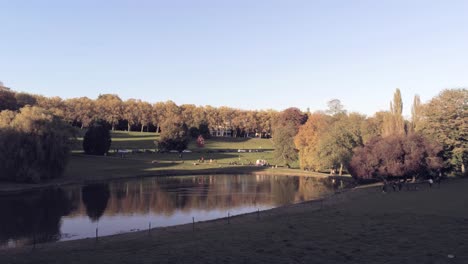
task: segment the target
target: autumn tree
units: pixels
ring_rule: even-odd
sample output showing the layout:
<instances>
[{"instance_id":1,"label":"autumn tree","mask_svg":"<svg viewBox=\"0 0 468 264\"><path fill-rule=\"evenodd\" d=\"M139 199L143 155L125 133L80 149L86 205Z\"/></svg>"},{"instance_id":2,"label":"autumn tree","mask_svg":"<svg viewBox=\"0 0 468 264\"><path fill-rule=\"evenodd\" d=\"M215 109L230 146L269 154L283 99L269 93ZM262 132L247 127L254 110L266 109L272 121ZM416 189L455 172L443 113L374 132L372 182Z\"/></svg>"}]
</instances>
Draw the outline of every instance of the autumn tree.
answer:
<instances>
[{"instance_id":1,"label":"autumn tree","mask_svg":"<svg viewBox=\"0 0 468 264\"><path fill-rule=\"evenodd\" d=\"M14 93L8 90L6 90L0 89L0 111L5 110L14 110L18 109L17 101Z\"/></svg>"},{"instance_id":2,"label":"autumn tree","mask_svg":"<svg viewBox=\"0 0 468 264\"><path fill-rule=\"evenodd\" d=\"M414 133L407 136L403 135L395 135L384 137L378 137L370 140L365 146L356 148L352 159L349 166L349 170L353 177L360 179L382 179L400 177L410 178L414 176L421 177L428 177L436 173L442 166L442 161L440 154L442 148L434 141L428 139L419 133Z\"/></svg>"},{"instance_id":3,"label":"autumn tree","mask_svg":"<svg viewBox=\"0 0 468 264\"><path fill-rule=\"evenodd\" d=\"M28 105L31 106L33 106L37 104L37 102L36 98L32 95L27 93L19 92L20 93L15 93L15 100L16 98L18 108L21 108Z\"/></svg>"},{"instance_id":4,"label":"autumn tree","mask_svg":"<svg viewBox=\"0 0 468 264\"><path fill-rule=\"evenodd\" d=\"M46 110L56 116L59 117L63 118L65 115L66 107L65 103L61 98L57 96L53 97L35 96L35 97L37 101L37 106L38 106Z\"/></svg>"},{"instance_id":5,"label":"autumn tree","mask_svg":"<svg viewBox=\"0 0 468 264\"><path fill-rule=\"evenodd\" d=\"M129 99L124 102L123 103L122 114L122 118L127 121L127 131L131 132L131 127L134 125L138 124L140 114L139 104L141 104L140 100L133 99Z\"/></svg>"},{"instance_id":6,"label":"autumn tree","mask_svg":"<svg viewBox=\"0 0 468 264\"><path fill-rule=\"evenodd\" d=\"M299 154L300 167L303 169L318 171L324 169L325 165L323 161L320 157L319 152L320 141L324 134L325 129L329 126L330 117L324 114L320 113L314 113L309 116L307 121L304 125L300 127L298 132L294 139L295 146L298 150Z\"/></svg>"},{"instance_id":7,"label":"autumn tree","mask_svg":"<svg viewBox=\"0 0 468 264\"><path fill-rule=\"evenodd\" d=\"M466 168L468 161L468 89L451 89L442 91L440 94L423 106L420 124L417 129L443 145L444 149L444 157L449 163L452 168L456 171L466 174Z\"/></svg>"},{"instance_id":8,"label":"autumn tree","mask_svg":"<svg viewBox=\"0 0 468 264\"><path fill-rule=\"evenodd\" d=\"M97 119L101 119L107 121L111 126L112 130L115 130L115 127L118 123L123 117L123 103L121 99L117 95L109 94L104 94L99 96L96 101Z\"/></svg>"},{"instance_id":9,"label":"autumn tree","mask_svg":"<svg viewBox=\"0 0 468 264\"><path fill-rule=\"evenodd\" d=\"M275 127L273 133L273 143L275 147L274 156L276 160L284 164L289 167L292 163L298 159L298 154L294 142L294 138L298 132L300 126L306 122L308 117L307 114L303 114L299 109L295 108L288 108L279 114L277 121L276 119Z\"/></svg>"},{"instance_id":10,"label":"autumn tree","mask_svg":"<svg viewBox=\"0 0 468 264\"><path fill-rule=\"evenodd\" d=\"M65 119L69 122L73 124L75 123L80 126L81 129L89 127L94 119L96 118L96 112L95 101L90 99L86 97L82 97L76 98L69 99L65 101L65 109L66 107L65 115Z\"/></svg>"},{"instance_id":11,"label":"autumn tree","mask_svg":"<svg viewBox=\"0 0 468 264\"><path fill-rule=\"evenodd\" d=\"M140 102L138 105L138 112L139 114L137 118L138 122L141 126L141 132L143 132L145 127L147 127L150 125L153 113L151 104L150 104L146 102Z\"/></svg>"}]
</instances>

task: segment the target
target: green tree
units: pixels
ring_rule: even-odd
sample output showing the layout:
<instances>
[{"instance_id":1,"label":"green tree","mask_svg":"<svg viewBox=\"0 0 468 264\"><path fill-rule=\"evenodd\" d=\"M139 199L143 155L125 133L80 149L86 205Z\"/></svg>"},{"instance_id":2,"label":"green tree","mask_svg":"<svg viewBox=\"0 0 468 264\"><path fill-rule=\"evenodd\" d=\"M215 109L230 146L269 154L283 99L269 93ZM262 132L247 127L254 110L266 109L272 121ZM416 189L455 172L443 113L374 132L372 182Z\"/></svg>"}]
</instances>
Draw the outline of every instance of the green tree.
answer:
<instances>
[{"instance_id":1,"label":"green tree","mask_svg":"<svg viewBox=\"0 0 468 264\"><path fill-rule=\"evenodd\" d=\"M394 94L393 102L390 103L390 111L384 117L382 131L382 136L398 135L402 135L406 133L405 122L402 114L403 110L403 104L400 89L397 88Z\"/></svg>"},{"instance_id":2,"label":"green tree","mask_svg":"<svg viewBox=\"0 0 468 264\"><path fill-rule=\"evenodd\" d=\"M466 175L466 168L468 161L468 89L451 89L442 91L439 95L435 97L429 102L423 106L421 125L417 127L419 131L427 135L443 145L444 149L444 158L448 161L451 169Z\"/></svg>"},{"instance_id":3,"label":"green tree","mask_svg":"<svg viewBox=\"0 0 468 264\"><path fill-rule=\"evenodd\" d=\"M111 145L111 137L110 132L108 128L103 121L94 122L86 132L83 139L83 149L87 155L105 155L108 151Z\"/></svg>"},{"instance_id":4,"label":"green tree","mask_svg":"<svg viewBox=\"0 0 468 264\"><path fill-rule=\"evenodd\" d=\"M176 121L170 120L166 120L163 124L161 130L160 139L158 142L158 147L160 151L165 151L176 150L181 152L187 148L190 139L187 126Z\"/></svg>"},{"instance_id":5,"label":"green tree","mask_svg":"<svg viewBox=\"0 0 468 264\"><path fill-rule=\"evenodd\" d=\"M344 168L347 168L352 157L354 148L361 146L363 146L363 142L361 130L362 125L365 121L365 117L356 113L351 113L350 115L342 114L330 124L327 128L322 130L322 134L320 137L318 145L318 158L328 167L334 169L339 168L339 175L341 176Z\"/></svg>"}]
</instances>

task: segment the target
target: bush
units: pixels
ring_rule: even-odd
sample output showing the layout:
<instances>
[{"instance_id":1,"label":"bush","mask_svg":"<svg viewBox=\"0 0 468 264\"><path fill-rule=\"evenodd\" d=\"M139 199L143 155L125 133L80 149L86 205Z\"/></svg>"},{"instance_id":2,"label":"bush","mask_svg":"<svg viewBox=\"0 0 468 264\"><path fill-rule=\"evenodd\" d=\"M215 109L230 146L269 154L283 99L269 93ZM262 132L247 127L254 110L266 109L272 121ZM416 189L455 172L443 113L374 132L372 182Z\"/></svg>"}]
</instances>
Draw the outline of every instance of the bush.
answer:
<instances>
[{"instance_id":1,"label":"bush","mask_svg":"<svg viewBox=\"0 0 468 264\"><path fill-rule=\"evenodd\" d=\"M91 155L103 155L107 153L110 148L111 144L111 136L109 130L103 122L97 121L91 125L87 132L85 133L83 141L83 148L86 154Z\"/></svg>"}]
</instances>

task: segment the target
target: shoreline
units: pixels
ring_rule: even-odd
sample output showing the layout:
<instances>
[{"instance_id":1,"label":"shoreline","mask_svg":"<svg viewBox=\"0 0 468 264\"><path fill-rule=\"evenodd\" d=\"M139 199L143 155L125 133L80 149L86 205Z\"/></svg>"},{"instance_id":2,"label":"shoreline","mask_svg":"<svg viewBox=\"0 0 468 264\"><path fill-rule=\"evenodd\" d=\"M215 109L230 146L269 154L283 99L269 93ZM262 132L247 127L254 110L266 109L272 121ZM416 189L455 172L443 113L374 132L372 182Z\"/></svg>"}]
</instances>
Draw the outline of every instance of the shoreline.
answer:
<instances>
[{"instance_id":1,"label":"shoreline","mask_svg":"<svg viewBox=\"0 0 468 264\"><path fill-rule=\"evenodd\" d=\"M102 168L92 169L83 173L81 172L67 173L61 178L51 180L47 182L34 184L32 183L0 182L0 197L4 196L15 195L32 192L53 187L63 187L71 185L83 185L95 183L109 182L119 180L127 180L157 177L188 176L207 175L216 175L223 174L232 175L239 174L260 175L283 176L294 176L303 177L326 178L333 177L355 182L353 178L349 176L331 176L327 174L305 171L297 169L274 168L264 167L235 165L217 164L221 167L202 167L195 170L185 169L168 169L148 171L137 170L131 167L129 171L120 172L106 171L107 168ZM142 164L148 166L152 163L144 160L132 160L126 159L99 157L99 159L104 159L126 163L134 161L138 166L142 167ZM89 159L96 163L95 157L91 157L79 155L74 155L75 162L81 158ZM69 166L76 166L75 163ZM90 175L100 175L95 177ZM167 163L171 165L176 163Z\"/></svg>"},{"instance_id":2,"label":"shoreline","mask_svg":"<svg viewBox=\"0 0 468 264\"><path fill-rule=\"evenodd\" d=\"M336 203L338 201L332 198L339 195L344 195L349 192L362 190L368 188L374 188L378 186L370 185L361 185L359 188L355 187L341 189L317 199L288 204L268 209L244 213L230 216L230 221L239 218L251 218L253 217L258 218L260 214L262 218L265 215L272 215L277 214L284 210L289 210L295 208L314 206L313 211L322 210L324 206L328 206ZM186 224L181 224L157 227L152 227L150 231L146 230L131 231L125 232L102 236L99 237L99 240L111 240L114 238L118 238L121 236L125 236L133 234L136 235L144 235L148 233L159 232L164 232L168 229L191 229L194 223L184 223ZM86 241L95 240L95 237L87 237L78 239L41 243L36 244L35 246L31 245L9 248L0 249L0 253L7 251L22 250L37 248L52 247L55 245L65 243L78 243L81 241ZM228 217L221 217L208 220L199 221L195 221L196 226L200 225L221 224L227 221ZM267 174L273 176L283 176L281 175L275 175ZM175 175L178 176L186 176L184 175ZM118 178L113 180L119 180Z\"/></svg>"},{"instance_id":3,"label":"shoreline","mask_svg":"<svg viewBox=\"0 0 468 264\"><path fill-rule=\"evenodd\" d=\"M322 210L319 203L310 201L262 211L258 219L256 212L231 217L229 225L226 218L200 222L196 222L194 231L191 224L153 228L149 234L148 230L102 237L97 241L92 238L54 243L38 244L34 250L30 247L0 251L0 259L8 263L31 263L35 262L50 263L120 263L124 262L153 263L242 263L288 263L293 262L306 263L465 263L468 259L466 248L468 244L468 212L464 210L468 196L465 190L468 186L468 179L457 179L444 182L440 188L430 188L425 185L418 190L405 191L382 194L378 186L370 186L351 189L324 199ZM456 256L454 262L447 259L448 254Z\"/></svg>"}]
</instances>

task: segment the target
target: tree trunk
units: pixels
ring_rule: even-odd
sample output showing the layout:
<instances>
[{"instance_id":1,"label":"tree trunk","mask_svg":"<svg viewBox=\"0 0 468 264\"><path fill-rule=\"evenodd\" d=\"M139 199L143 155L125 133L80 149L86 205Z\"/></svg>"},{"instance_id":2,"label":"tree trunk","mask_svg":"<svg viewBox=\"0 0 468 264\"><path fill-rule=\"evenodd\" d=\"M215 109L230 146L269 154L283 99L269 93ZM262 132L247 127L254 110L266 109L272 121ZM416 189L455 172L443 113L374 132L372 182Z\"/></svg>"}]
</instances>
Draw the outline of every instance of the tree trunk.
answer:
<instances>
[{"instance_id":1,"label":"tree trunk","mask_svg":"<svg viewBox=\"0 0 468 264\"><path fill-rule=\"evenodd\" d=\"M157 134L159 134L159 124L157 124L156 131Z\"/></svg>"},{"instance_id":2,"label":"tree trunk","mask_svg":"<svg viewBox=\"0 0 468 264\"><path fill-rule=\"evenodd\" d=\"M462 163L461 168L462 175L466 174L464 173L466 172L464 163Z\"/></svg>"},{"instance_id":3,"label":"tree trunk","mask_svg":"<svg viewBox=\"0 0 468 264\"><path fill-rule=\"evenodd\" d=\"M141 132L144 132L144 127L145 127L142 123L141 128Z\"/></svg>"},{"instance_id":4,"label":"tree trunk","mask_svg":"<svg viewBox=\"0 0 468 264\"><path fill-rule=\"evenodd\" d=\"M115 124L112 124L112 131L115 131Z\"/></svg>"},{"instance_id":5,"label":"tree trunk","mask_svg":"<svg viewBox=\"0 0 468 264\"><path fill-rule=\"evenodd\" d=\"M341 164L340 162L339 176L342 176L343 166L342 162Z\"/></svg>"},{"instance_id":6,"label":"tree trunk","mask_svg":"<svg viewBox=\"0 0 468 264\"><path fill-rule=\"evenodd\" d=\"M128 125L128 132L130 132L131 126L129 122Z\"/></svg>"}]
</instances>

